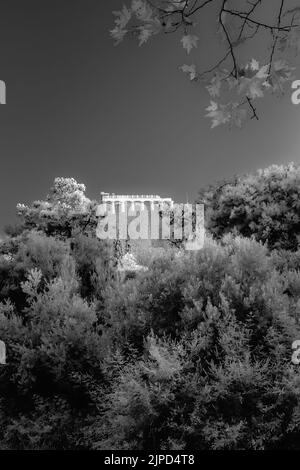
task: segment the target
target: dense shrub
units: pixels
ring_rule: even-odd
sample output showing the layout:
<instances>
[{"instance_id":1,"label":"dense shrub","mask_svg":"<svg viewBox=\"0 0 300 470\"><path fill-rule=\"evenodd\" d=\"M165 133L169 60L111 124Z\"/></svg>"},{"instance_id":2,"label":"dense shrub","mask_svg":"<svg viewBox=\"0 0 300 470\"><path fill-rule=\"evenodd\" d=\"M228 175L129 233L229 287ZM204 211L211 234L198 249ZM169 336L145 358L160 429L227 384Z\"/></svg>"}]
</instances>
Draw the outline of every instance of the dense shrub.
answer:
<instances>
[{"instance_id":1,"label":"dense shrub","mask_svg":"<svg viewBox=\"0 0 300 470\"><path fill-rule=\"evenodd\" d=\"M112 243L97 240L95 236L95 217L86 213L88 204L83 187L75 182L58 180L47 201L21 208L23 222L0 244L0 338L7 344L7 366L0 366L0 449L138 449L171 450L300 448L299 410L300 404L298 367L291 362L292 342L300 337L300 259L295 237L286 219L280 228L271 217L269 233L263 228L264 211L270 211L263 188L267 181L277 198L296 183L298 170L291 166L286 170L272 169L221 190L220 195L210 193L209 225L213 233L212 239L208 234L203 249L197 252L188 252L171 245L162 249L136 244L134 249L138 262L149 268L130 279L120 276L116 268L120 249ZM237 200L245 201L249 220L257 222L249 227L233 208ZM251 209L247 205L251 185L257 187L258 195Z\"/></svg>"}]
</instances>

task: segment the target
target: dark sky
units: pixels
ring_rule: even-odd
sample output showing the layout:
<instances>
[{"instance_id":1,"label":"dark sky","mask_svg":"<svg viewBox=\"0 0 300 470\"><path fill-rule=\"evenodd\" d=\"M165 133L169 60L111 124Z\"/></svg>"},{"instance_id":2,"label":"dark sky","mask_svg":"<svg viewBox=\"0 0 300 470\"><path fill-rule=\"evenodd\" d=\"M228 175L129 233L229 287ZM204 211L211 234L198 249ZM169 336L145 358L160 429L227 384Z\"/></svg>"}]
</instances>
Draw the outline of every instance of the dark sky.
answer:
<instances>
[{"instance_id":1,"label":"dark sky","mask_svg":"<svg viewBox=\"0 0 300 470\"><path fill-rule=\"evenodd\" d=\"M0 79L5 81L7 86L7 104L0 106L0 135L1 157L0 212L1 227L13 219L16 204L44 198L56 176L70 176L86 184L88 197L97 197L100 191L123 193L155 193L170 197L179 202L185 202L187 192L190 201L195 197L199 188L220 178L265 167L273 163L300 162L300 106L292 105L289 92L284 99L275 99L259 104L260 122L252 121L242 130L210 129L210 121L203 117L209 101L208 93L199 86L191 85L177 66L192 62L181 49L178 37L157 37L140 49L132 39L115 48L108 32L113 26L112 10L118 10L127 0L1 0L0 29ZM215 46L204 40L196 54L208 64ZM278 0L270 0L270 9Z\"/></svg>"}]
</instances>

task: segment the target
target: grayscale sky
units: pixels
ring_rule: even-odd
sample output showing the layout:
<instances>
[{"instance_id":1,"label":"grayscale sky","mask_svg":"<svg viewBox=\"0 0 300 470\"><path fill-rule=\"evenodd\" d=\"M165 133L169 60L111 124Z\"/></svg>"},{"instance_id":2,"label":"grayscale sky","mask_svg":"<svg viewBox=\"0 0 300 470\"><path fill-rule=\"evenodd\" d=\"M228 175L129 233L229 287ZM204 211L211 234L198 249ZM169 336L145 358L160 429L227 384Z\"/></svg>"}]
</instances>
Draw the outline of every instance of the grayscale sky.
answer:
<instances>
[{"instance_id":1,"label":"grayscale sky","mask_svg":"<svg viewBox=\"0 0 300 470\"><path fill-rule=\"evenodd\" d=\"M127 0L2 0L0 19L0 79L5 81L7 86L7 104L0 106L0 154L1 158L0 211L0 227L14 220L15 204L44 198L56 176L70 176L86 184L88 197L96 198L101 190L119 193L154 193L171 197L179 203L194 199L200 187L227 176L290 161L300 162L300 106L292 105L289 92L284 98L268 99L258 104L259 122L252 120L242 130L210 129L210 121L203 116L210 99L205 89L190 83L178 67L184 63L199 62L208 65L216 52L215 31L211 28L211 41L200 39L196 55L189 58L180 46L180 36L158 36L140 49L134 40L127 40L115 48L108 32L113 26L112 10L118 10ZM278 0L270 0L270 12Z\"/></svg>"}]
</instances>

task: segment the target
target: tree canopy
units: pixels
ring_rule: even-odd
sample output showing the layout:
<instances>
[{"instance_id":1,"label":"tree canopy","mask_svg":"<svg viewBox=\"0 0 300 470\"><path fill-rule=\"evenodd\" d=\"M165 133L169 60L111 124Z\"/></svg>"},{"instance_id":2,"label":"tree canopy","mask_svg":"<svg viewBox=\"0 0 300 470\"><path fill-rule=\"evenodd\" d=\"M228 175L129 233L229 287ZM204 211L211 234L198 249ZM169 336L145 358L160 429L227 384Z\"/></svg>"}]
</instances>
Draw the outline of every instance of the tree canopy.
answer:
<instances>
[{"instance_id":1,"label":"tree canopy","mask_svg":"<svg viewBox=\"0 0 300 470\"><path fill-rule=\"evenodd\" d=\"M199 200L205 204L206 210L206 229L218 239L227 233L234 233L248 237L253 236L259 241L268 244L269 248L287 249L295 251L299 248L300 234L299 202L300 194L300 166L293 163L286 165L274 165L263 170L259 170L255 173L235 177L207 187L200 191Z\"/></svg>"},{"instance_id":2,"label":"tree canopy","mask_svg":"<svg viewBox=\"0 0 300 470\"><path fill-rule=\"evenodd\" d=\"M156 34L174 34L180 46L194 58L188 63L183 64L179 67L188 77L190 81L204 84L210 96L210 103L206 110L206 116L211 119L211 128L224 124L241 127L248 118L258 119L257 101L269 94L282 95L295 77L295 59L300 51L300 6L292 0L219 0L132 0L130 4L126 5L119 11L113 12L115 17L115 25L110 34L118 45L126 36L136 37L140 47ZM206 37L205 24L210 18L217 38L218 55L208 68L203 67L203 58L198 57L197 51L203 43L206 48L207 42L213 39Z\"/></svg>"}]
</instances>

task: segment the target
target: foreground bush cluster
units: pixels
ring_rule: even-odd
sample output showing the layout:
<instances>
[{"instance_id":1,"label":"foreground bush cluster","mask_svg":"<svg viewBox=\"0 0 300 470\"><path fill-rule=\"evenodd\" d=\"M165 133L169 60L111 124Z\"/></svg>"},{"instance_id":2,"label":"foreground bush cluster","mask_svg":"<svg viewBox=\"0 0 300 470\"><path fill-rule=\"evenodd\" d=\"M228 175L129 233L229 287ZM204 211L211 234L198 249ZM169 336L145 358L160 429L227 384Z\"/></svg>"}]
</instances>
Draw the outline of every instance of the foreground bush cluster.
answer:
<instances>
[{"instance_id":1,"label":"foreground bush cluster","mask_svg":"<svg viewBox=\"0 0 300 470\"><path fill-rule=\"evenodd\" d=\"M118 254L123 248L95 238L95 220L92 215L93 203L84 197L84 188L71 179L57 179L47 200L19 206L21 224L7 229L8 237L1 243L0 270L0 337L7 345L7 365L0 368L0 449L149 449L171 450L300 448L300 370L291 361L293 340L300 339L300 251L295 244L292 251L247 237L226 230L215 239L208 235L203 250L187 253L175 246L162 251L147 247L146 253L138 254L149 269L130 279L124 279L116 270ZM262 197L257 199L257 210L259 214Z\"/></svg>"}]
</instances>

